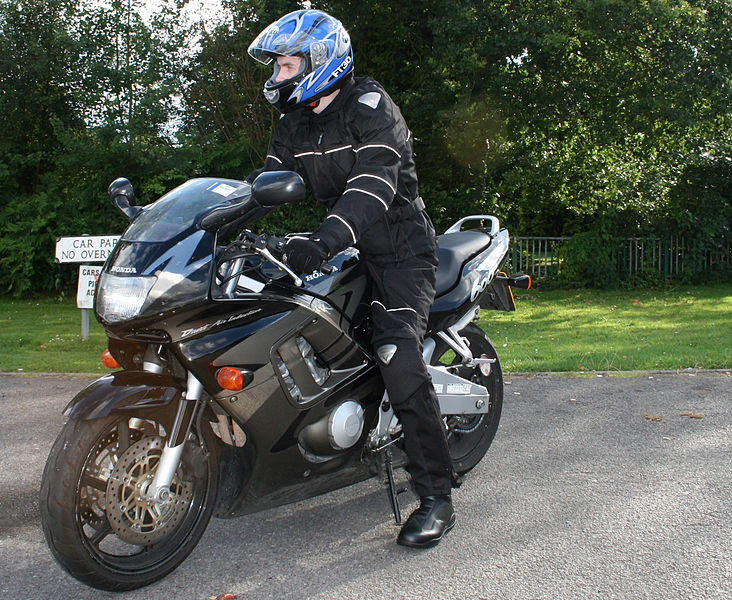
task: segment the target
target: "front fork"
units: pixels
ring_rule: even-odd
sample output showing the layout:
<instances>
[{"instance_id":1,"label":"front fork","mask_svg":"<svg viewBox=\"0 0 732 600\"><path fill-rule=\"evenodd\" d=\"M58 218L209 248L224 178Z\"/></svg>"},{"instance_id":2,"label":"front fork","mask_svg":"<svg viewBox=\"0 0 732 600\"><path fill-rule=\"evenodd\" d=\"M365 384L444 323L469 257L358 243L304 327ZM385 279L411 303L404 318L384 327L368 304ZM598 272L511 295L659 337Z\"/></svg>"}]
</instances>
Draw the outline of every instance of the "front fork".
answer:
<instances>
[{"instance_id":1,"label":"front fork","mask_svg":"<svg viewBox=\"0 0 732 600\"><path fill-rule=\"evenodd\" d=\"M174 423L170 431L152 482L147 491L148 500L158 503L166 503L170 498L170 487L181 460L182 453L203 393L203 386L193 374L188 373L186 390L180 401Z\"/></svg>"}]
</instances>

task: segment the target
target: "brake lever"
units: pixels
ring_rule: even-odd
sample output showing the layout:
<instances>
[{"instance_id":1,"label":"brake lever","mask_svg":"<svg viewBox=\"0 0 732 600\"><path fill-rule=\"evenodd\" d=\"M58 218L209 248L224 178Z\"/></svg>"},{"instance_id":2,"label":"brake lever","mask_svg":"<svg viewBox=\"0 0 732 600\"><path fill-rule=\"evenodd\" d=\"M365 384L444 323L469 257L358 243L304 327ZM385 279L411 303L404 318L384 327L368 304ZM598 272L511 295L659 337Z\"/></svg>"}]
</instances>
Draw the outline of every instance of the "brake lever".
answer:
<instances>
[{"instance_id":1,"label":"brake lever","mask_svg":"<svg viewBox=\"0 0 732 600\"><path fill-rule=\"evenodd\" d=\"M281 255L283 254L287 240L281 237L270 236L265 239L264 243L269 250L277 253Z\"/></svg>"},{"instance_id":2,"label":"brake lever","mask_svg":"<svg viewBox=\"0 0 732 600\"><path fill-rule=\"evenodd\" d=\"M261 236L256 239L254 246L257 252L275 264L280 270L284 270L293 280L296 286L301 287L304 285L303 280L288 267L282 260L275 258L272 251L276 252L281 255L283 254L287 239L273 236ZM317 270L324 274L329 275L334 272L334 267L326 262L319 266Z\"/></svg>"},{"instance_id":3,"label":"brake lever","mask_svg":"<svg viewBox=\"0 0 732 600\"><path fill-rule=\"evenodd\" d=\"M301 287L304 285L303 280L288 267L285 263L278 259L265 247L257 247L256 251L277 266L281 270L285 271L293 280L296 286Z\"/></svg>"}]
</instances>

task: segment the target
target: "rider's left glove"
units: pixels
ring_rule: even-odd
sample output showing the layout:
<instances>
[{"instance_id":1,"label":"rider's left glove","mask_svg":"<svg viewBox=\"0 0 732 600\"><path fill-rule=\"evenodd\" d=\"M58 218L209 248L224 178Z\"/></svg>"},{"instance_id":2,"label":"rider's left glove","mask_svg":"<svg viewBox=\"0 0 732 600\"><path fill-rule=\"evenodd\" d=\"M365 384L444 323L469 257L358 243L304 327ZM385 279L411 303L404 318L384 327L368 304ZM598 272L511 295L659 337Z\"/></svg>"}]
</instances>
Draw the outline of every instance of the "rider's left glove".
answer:
<instances>
[{"instance_id":1,"label":"rider's left glove","mask_svg":"<svg viewBox=\"0 0 732 600\"><path fill-rule=\"evenodd\" d=\"M288 265L298 274L309 274L316 270L328 257L329 252L327 247L322 241L298 236L290 238L285 246L285 259Z\"/></svg>"}]
</instances>

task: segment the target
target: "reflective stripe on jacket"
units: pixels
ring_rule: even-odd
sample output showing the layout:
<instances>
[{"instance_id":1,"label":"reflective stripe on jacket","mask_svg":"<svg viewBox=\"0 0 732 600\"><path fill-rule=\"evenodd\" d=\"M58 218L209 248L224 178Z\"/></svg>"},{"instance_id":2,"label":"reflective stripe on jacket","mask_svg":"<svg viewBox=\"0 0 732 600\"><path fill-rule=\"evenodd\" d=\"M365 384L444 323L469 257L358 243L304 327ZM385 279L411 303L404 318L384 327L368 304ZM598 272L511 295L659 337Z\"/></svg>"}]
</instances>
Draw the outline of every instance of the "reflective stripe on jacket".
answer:
<instances>
[{"instance_id":1,"label":"reflective stripe on jacket","mask_svg":"<svg viewBox=\"0 0 732 600\"><path fill-rule=\"evenodd\" d=\"M435 252L436 245L432 223L420 205L404 208L418 199L418 189L412 147L412 136L398 108L378 83L367 78L357 78L344 86L330 105L320 115L304 109L285 114L278 123L263 170L295 170L308 182L316 200L328 206L329 214L313 235L324 242L332 255L349 246L356 246L366 258L381 263L391 263L417 255Z\"/></svg>"}]
</instances>

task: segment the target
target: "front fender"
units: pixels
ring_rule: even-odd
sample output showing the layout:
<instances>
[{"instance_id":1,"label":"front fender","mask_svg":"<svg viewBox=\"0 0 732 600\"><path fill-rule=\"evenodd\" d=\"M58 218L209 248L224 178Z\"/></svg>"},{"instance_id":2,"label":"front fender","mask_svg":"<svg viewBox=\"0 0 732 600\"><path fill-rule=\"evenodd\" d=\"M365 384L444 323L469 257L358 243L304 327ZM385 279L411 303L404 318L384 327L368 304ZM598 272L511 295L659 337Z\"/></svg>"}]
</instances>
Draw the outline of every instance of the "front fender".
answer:
<instances>
[{"instance_id":1,"label":"front fender","mask_svg":"<svg viewBox=\"0 0 732 600\"><path fill-rule=\"evenodd\" d=\"M128 414L142 417L155 415L159 420L162 416L163 424L170 419L169 414L175 415L178 403L184 391L184 386L169 375L137 371L119 371L96 380L79 392L64 410L64 415L70 418L89 420L101 418L114 414Z\"/></svg>"}]
</instances>

